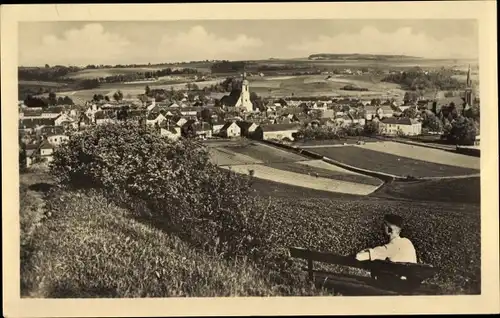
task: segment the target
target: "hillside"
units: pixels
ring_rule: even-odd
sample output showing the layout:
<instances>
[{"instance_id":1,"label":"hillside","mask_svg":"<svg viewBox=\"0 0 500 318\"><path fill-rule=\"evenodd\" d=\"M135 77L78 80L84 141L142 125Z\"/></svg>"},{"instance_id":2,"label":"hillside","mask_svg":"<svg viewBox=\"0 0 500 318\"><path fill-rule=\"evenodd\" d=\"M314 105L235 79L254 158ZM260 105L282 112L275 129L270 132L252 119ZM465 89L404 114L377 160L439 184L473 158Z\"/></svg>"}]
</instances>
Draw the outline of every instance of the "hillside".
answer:
<instances>
[{"instance_id":1,"label":"hillside","mask_svg":"<svg viewBox=\"0 0 500 318\"><path fill-rule=\"evenodd\" d=\"M308 59L311 60L406 60L423 59L420 57L409 56L403 55L393 55L371 54L356 54L358 53L350 54L342 54L324 53L315 54L309 55Z\"/></svg>"}]
</instances>

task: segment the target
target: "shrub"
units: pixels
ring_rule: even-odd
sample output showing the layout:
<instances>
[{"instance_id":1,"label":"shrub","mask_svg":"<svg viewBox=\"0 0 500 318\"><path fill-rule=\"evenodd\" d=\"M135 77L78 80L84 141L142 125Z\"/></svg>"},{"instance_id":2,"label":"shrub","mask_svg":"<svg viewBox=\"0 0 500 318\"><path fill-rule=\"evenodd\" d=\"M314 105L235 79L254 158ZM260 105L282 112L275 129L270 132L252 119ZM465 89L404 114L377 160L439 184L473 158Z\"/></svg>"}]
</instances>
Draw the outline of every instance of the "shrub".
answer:
<instances>
[{"instance_id":1,"label":"shrub","mask_svg":"<svg viewBox=\"0 0 500 318\"><path fill-rule=\"evenodd\" d=\"M61 146L55 153L51 168L52 173L64 184L79 187L93 187L105 189L108 196L118 202L129 204L139 201L145 202L146 209L142 209L141 213L148 211L150 217L161 218L167 230L172 231L194 244L211 252L229 257L246 256L259 260L272 246L265 223L265 212L254 203L255 198L250 195L251 176L240 176L233 172L221 169L209 161L208 151L197 143L186 139L175 141L163 138L152 129L132 123L124 123L103 125L92 129L73 134L68 142Z\"/></svg>"}]
</instances>

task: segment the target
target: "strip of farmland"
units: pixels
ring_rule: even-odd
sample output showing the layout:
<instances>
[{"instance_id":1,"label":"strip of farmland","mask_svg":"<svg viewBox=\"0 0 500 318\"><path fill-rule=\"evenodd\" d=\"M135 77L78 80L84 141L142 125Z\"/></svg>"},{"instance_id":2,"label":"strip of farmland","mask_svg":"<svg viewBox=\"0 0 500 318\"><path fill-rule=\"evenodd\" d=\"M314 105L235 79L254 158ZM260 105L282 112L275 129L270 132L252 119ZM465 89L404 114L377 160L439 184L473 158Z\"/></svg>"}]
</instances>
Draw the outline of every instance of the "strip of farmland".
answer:
<instances>
[{"instance_id":1,"label":"strip of farmland","mask_svg":"<svg viewBox=\"0 0 500 318\"><path fill-rule=\"evenodd\" d=\"M273 163L265 165L267 166L278 169L302 174L342 181L352 182L362 184L377 186L382 184L382 181L378 179L360 174L354 173L319 160L313 160L309 161ZM325 165L321 165L322 162Z\"/></svg>"},{"instance_id":2,"label":"strip of farmland","mask_svg":"<svg viewBox=\"0 0 500 318\"><path fill-rule=\"evenodd\" d=\"M418 159L425 158L426 161L438 164L451 165L471 169L480 169L480 159L477 157L469 156L442 150L423 147L393 142L380 142L378 143L368 143L360 147L371 150L390 154L413 159Z\"/></svg>"},{"instance_id":3,"label":"strip of farmland","mask_svg":"<svg viewBox=\"0 0 500 318\"><path fill-rule=\"evenodd\" d=\"M377 186L357 183L310 176L299 173L276 169L259 164L249 164L245 165L236 165L222 167L225 169L229 169L237 173L244 174L249 174L250 170L254 172L254 177L261 179L282 183L295 186L304 187L317 190L352 194L363 195L368 195L377 189Z\"/></svg>"},{"instance_id":4,"label":"strip of farmland","mask_svg":"<svg viewBox=\"0 0 500 318\"><path fill-rule=\"evenodd\" d=\"M273 147L264 144L256 143L251 143L250 145L240 146L235 146L225 147L225 149L228 149L233 152L248 156L265 163L292 162L307 160L309 160L309 158L290 152L286 151Z\"/></svg>"},{"instance_id":5,"label":"strip of farmland","mask_svg":"<svg viewBox=\"0 0 500 318\"><path fill-rule=\"evenodd\" d=\"M355 146L347 146L343 147L320 147L312 149L312 151L329 158L349 165L364 169L402 176L428 177L455 176L477 174L480 170L459 167L450 165L437 164L431 162L398 156L378 151L370 150ZM425 159L425 156L420 157Z\"/></svg>"},{"instance_id":6,"label":"strip of farmland","mask_svg":"<svg viewBox=\"0 0 500 318\"><path fill-rule=\"evenodd\" d=\"M225 148L209 148L209 152L210 160L215 164L219 166L237 165L248 164L253 164L260 163L262 162L249 156L242 154L235 153Z\"/></svg>"}]
</instances>

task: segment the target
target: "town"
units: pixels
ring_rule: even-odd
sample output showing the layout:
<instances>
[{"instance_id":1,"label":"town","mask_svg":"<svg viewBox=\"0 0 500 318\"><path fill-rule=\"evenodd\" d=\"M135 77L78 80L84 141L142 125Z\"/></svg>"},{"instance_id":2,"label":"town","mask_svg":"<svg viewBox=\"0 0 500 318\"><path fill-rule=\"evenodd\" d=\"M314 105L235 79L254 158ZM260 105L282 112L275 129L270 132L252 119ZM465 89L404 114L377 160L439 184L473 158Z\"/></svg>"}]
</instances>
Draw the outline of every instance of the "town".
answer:
<instances>
[{"instance_id":1,"label":"town","mask_svg":"<svg viewBox=\"0 0 500 318\"><path fill-rule=\"evenodd\" d=\"M27 106L24 101L19 101L19 136L23 162L28 168L33 163L50 162L55 148L68 139L68 131L88 129L95 125L130 120L154 127L163 136L175 140L182 136L204 140L223 138L245 138L290 143L304 138L317 139L340 139L344 137L359 137L367 135L394 136L401 137L431 135L444 137L444 125L451 125L460 115L478 122L479 98L472 93L471 70L469 65L465 90L452 96L428 98L408 93L401 100L376 98L364 99L359 97L321 98L257 98L245 73L235 78L225 79L236 83L230 92L219 98L205 95L203 91L181 90L172 99L157 102L149 86L145 86L145 93L136 98L126 99L120 91L115 92L113 99L96 95L93 99L77 104L64 104L67 99L51 97L54 102L41 107ZM473 139L466 141L470 145L479 145L479 133L473 133ZM321 130L335 131L328 138L316 133ZM353 74L349 68L341 73Z\"/></svg>"}]
</instances>

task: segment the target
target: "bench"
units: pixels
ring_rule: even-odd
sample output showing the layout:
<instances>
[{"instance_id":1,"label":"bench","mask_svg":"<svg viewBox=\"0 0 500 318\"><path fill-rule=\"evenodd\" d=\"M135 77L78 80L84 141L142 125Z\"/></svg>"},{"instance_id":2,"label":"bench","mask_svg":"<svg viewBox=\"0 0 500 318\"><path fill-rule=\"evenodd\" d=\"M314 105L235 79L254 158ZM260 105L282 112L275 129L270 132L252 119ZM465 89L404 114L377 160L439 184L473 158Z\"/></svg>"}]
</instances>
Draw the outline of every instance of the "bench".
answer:
<instances>
[{"instance_id":1,"label":"bench","mask_svg":"<svg viewBox=\"0 0 500 318\"><path fill-rule=\"evenodd\" d=\"M309 280L327 289L331 288L344 295L355 295L359 296L376 295L437 295L438 286L423 283L425 280L431 278L437 273L437 269L430 265L425 264L403 263L397 263L386 261L358 261L352 256L341 256L329 253L308 250L301 248L290 248L291 257L306 260L308 264L307 268L301 268L305 271L307 271ZM330 272L332 271L315 270L313 266L314 262L318 262L337 265L365 270L370 273L370 276L365 276ZM388 280L386 275L395 275L407 277L405 280L397 279L392 278Z\"/></svg>"}]
</instances>

